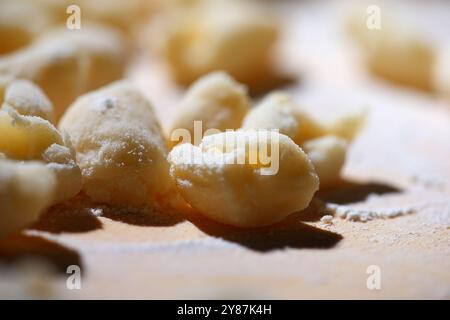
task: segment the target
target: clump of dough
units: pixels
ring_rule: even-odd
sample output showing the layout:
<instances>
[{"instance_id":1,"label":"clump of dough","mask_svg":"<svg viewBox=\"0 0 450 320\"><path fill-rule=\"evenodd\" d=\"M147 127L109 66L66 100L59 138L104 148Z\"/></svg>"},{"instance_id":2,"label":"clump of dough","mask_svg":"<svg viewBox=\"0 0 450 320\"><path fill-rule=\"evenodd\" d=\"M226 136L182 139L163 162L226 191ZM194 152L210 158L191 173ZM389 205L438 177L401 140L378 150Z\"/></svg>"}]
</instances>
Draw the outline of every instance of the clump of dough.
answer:
<instances>
[{"instance_id":1,"label":"clump of dough","mask_svg":"<svg viewBox=\"0 0 450 320\"><path fill-rule=\"evenodd\" d=\"M265 97L261 102L250 111L244 119L242 128L247 129L278 129L280 133L287 135L300 146L308 140L331 134L342 137L347 140L351 140L360 129L364 121L365 116L364 113L358 112L350 113L333 121L332 123L320 122L315 119L297 105L290 95L280 92L274 92Z\"/></svg>"},{"instance_id":2,"label":"clump of dough","mask_svg":"<svg viewBox=\"0 0 450 320\"><path fill-rule=\"evenodd\" d=\"M278 129L280 133L287 135L300 146L306 140L324 135L327 131L324 125L318 122L298 107L289 95L280 92L276 92L270 94L266 97L248 113L243 122L242 128L247 129Z\"/></svg>"},{"instance_id":3,"label":"clump of dough","mask_svg":"<svg viewBox=\"0 0 450 320\"><path fill-rule=\"evenodd\" d=\"M38 86L27 80L17 80L5 77L0 77L0 108L11 108L16 110L20 115L36 116L52 122L54 121L53 107L51 102Z\"/></svg>"},{"instance_id":4,"label":"clump of dough","mask_svg":"<svg viewBox=\"0 0 450 320\"><path fill-rule=\"evenodd\" d=\"M155 28L155 35L160 37L159 47L170 68L175 79L181 84L189 84L203 75L216 70L224 70L240 82L250 85L257 81L271 69L271 55L279 32L277 23L273 16L265 10L260 4L249 1L213 0L194 2L184 6L172 8L165 14L161 15L160 22Z\"/></svg>"},{"instance_id":5,"label":"clump of dough","mask_svg":"<svg viewBox=\"0 0 450 320\"><path fill-rule=\"evenodd\" d=\"M365 114L362 112L354 112L337 119L330 123L320 122L311 117L307 113L294 103L293 99L288 95L280 92L276 92L268 95L261 103L250 111L245 118L243 124L243 129L277 129L279 132L288 136L301 147L305 149L306 153L310 156L319 176L321 188L325 188L334 185L339 179L340 171L344 164L345 160L345 156L348 144L360 129L365 120Z\"/></svg>"},{"instance_id":6,"label":"clump of dough","mask_svg":"<svg viewBox=\"0 0 450 320\"><path fill-rule=\"evenodd\" d=\"M7 1L0 1L0 55L8 53L30 44L37 35L55 22L51 14L34 1L17 0Z\"/></svg>"},{"instance_id":7,"label":"clump of dough","mask_svg":"<svg viewBox=\"0 0 450 320\"><path fill-rule=\"evenodd\" d=\"M393 15L393 8L384 8L380 28L375 27L369 28L367 18L366 7L362 7L350 16L348 23L348 29L361 48L364 54L367 66L370 71L375 74L393 82L414 87L425 90L434 90L433 75L436 56L435 50L427 41L424 36L421 37L417 32L411 31L411 27L401 21L400 16Z\"/></svg>"},{"instance_id":8,"label":"clump of dough","mask_svg":"<svg viewBox=\"0 0 450 320\"><path fill-rule=\"evenodd\" d=\"M276 223L292 213L303 209L307 207L319 186L319 180L312 164L305 153L287 136L269 131L242 130L225 132L204 137L199 146L186 143L175 146L169 154L170 174L175 180L179 191L185 200L194 208L204 215L219 222L239 227L257 227ZM263 160L261 150L265 150L270 155L271 164ZM273 167L274 162L279 164Z\"/></svg>"},{"instance_id":9,"label":"clump of dough","mask_svg":"<svg viewBox=\"0 0 450 320\"><path fill-rule=\"evenodd\" d=\"M225 73L221 72L214 72L203 77L195 82L186 93L178 108L176 116L172 124L172 128L170 132L172 143L178 140L176 129L185 129L189 131L191 140L186 142L192 142L192 139L198 139L194 144L200 143L201 137L208 129L215 129L219 131L224 131L227 129L236 129L240 128L243 118L250 108L250 102L247 93L246 87L238 83ZM195 120L199 129L195 133L194 126Z\"/></svg>"},{"instance_id":10,"label":"clump of dough","mask_svg":"<svg viewBox=\"0 0 450 320\"><path fill-rule=\"evenodd\" d=\"M335 136L329 135L306 141L302 148L305 151L312 162L317 173L320 179L320 183L321 187L325 187L335 185L339 180L341 168L344 166L345 162L348 145L347 141Z\"/></svg>"},{"instance_id":11,"label":"clump of dough","mask_svg":"<svg viewBox=\"0 0 450 320\"><path fill-rule=\"evenodd\" d=\"M26 162L8 161L10 160L0 159L0 237L2 237L25 228L37 220L42 213L53 203L57 182L54 172L43 163L34 161Z\"/></svg>"},{"instance_id":12,"label":"clump of dough","mask_svg":"<svg viewBox=\"0 0 450 320\"><path fill-rule=\"evenodd\" d=\"M145 99L139 91L126 81L120 81L79 97L69 108L60 123L60 128L70 134L76 153L77 161L82 171L84 192L96 201L110 204L125 205L137 205L153 203L166 194L172 184L169 175L169 166L166 158L167 154L165 142L158 122L151 104Z\"/></svg>"},{"instance_id":13,"label":"clump of dough","mask_svg":"<svg viewBox=\"0 0 450 320\"><path fill-rule=\"evenodd\" d=\"M39 117L29 116L22 116L13 109L2 109L0 112L0 151L6 155L9 159L24 160L39 160L47 148L53 144L63 144L63 140L58 130L46 120Z\"/></svg>"},{"instance_id":14,"label":"clump of dough","mask_svg":"<svg viewBox=\"0 0 450 320\"><path fill-rule=\"evenodd\" d=\"M0 58L0 75L31 80L40 87L54 104L56 120L60 118L70 103L81 94L122 77L124 71L126 51L125 42L121 35L114 30L105 27L84 25L82 29L74 32L61 27L46 33L29 46Z\"/></svg>"},{"instance_id":15,"label":"clump of dough","mask_svg":"<svg viewBox=\"0 0 450 320\"><path fill-rule=\"evenodd\" d=\"M49 122L39 117L21 115L13 109L7 108L0 111L0 151L6 158L23 161L30 160L36 160L45 161L48 167L55 174L57 186L53 199L53 204L66 200L76 195L81 190L81 173L79 168L75 161L75 155L70 145L68 138L64 138L54 126Z\"/></svg>"}]
</instances>

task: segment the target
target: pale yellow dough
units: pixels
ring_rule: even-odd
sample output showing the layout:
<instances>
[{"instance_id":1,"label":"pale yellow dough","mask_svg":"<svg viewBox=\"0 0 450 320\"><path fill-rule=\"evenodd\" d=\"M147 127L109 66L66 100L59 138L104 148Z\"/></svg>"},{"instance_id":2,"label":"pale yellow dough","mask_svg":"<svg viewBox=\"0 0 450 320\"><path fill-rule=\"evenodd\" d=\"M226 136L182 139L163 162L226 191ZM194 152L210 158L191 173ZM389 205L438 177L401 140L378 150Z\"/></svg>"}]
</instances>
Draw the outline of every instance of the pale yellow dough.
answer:
<instances>
[{"instance_id":1,"label":"pale yellow dough","mask_svg":"<svg viewBox=\"0 0 450 320\"><path fill-rule=\"evenodd\" d=\"M214 72L203 77L195 82L186 93L178 107L177 112L168 136L174 135L172 142L178 141L175 130L180 129L185 129L189 131L191 140L184 142L200 143L201 136L207 129L216 129L223 132L227 129L236 129L240 128L243 118L250 108L250 103L246 87L238 83L228 75L222 72ZM198 132L194 132L194 121L197 121Z\"/></svg>"},{"instance_id":2,"label":"pale yellow dough","mask_svg":"<svg viewBox=\"0 0 450 320\"><path fill-rule=\"evenodd\" d=\"M53 171L47 167L44 163L32 161L23 163L19 162L0 159L0 238L20 230L35 222L48 206L52 205L57 184L57 180Z\"/></svg>"},{"instance_id":3,"label":"pale yellow dough","mask_svg":"<svg viewBox=\"0 0 450 320\"><path fill-rule=\"evenodd\" d=\"M51 122L55 121L54 120L53 107L51 102L38 86L27 80L17 80L5 77L0 77L0 108L11 108L16 110L20 115L37 116Z\"/></svg>"},{"instance_id":4,"label":"pale yellow dough","mask_svg":"<svg viewBox=\"0 0 450 320\"><path fill-rule=\"evenodd\" d=\"M166 194L171 184L169 176L169 166L166 158L167 150L160 126L157 120L152 106L137 89L127 82L121 81L84 95L77 99L69 108L60 123L61 130L67 131L71 138L76 151L77 161L82 170L83 180L83 189L93 200L110 204L137 205L153 203Z\"/></svg>"},{"instance_id":5,"label":"pale yellow dough","mask_svg":"<svg viewBox=\"0 0 450 320\"><path fill-rule=\"evenodd\" d=\"M242 126L245 129L278 129L280 133L287 135L299 145L302 145L305 141L323 136L329 134L336 135L348 140L352 139L364 123L365 116L364 112L353 112L339 118L330 123L324 122L320 122L312 117L299 106L295 102L290 95L282 92L275 92L268 95L256 106L250 111L244 119Z\"/></svg>"},{"instance_id":6,"label":"pale yellow dough","mask_svg":"<svg viewBox=\"0 0 450 320\"><path fill-rule=\"evenodd\" d=\"M183 84L190 84L204 74L217 70L223 70L227 72L240 82L250 84L254 82L270 68L270 59L279 31L276 19L256 2L228 0L196 1L184 6L169 10L166 14L161 15L159 24L155 23L153 39L160 38L159 48L166 59L176 80Z\"/></svg>"},{"instance_id":7,"label":"pale yellow dough","mask_svg":"<svg viewBox=\"0 0 450 320\"><path fill-rule=\"evenodd\" d=\"M75 154L70 148L70 143L67 137L64 139L56 128L49 122L39 117L31 116L24 116L19 114L13 109L7 108L0 111L0 151L7 159L22 160L41 160L47 162L47 166L55 174L57 186L52 203L54 204L69 199L78 193L81 188L81 173L79 168L75 162Z\"/></svg>"},{"instance_id":8,"label":"pale yellow dough","mask_svg":"<svg viewBox=\"0 0 450 320\"><path fill-rule=\"evenodd\" d=\"M242 128L247 129L278 129L280 133L287 135L298 144L302 144L305 140L321 136L327 132L326 128L311 117L297 106L291 97L287 94L279 92L275 92L268 95L256 106L248 113L243 122Z\"/></svg>"},{"instance_id":9,"label":"pale yellow dough","mask_svg":"<svg viewBox=\"0 0 450 320\"><path fill-rule=\"evenodd\" d=\"M362 49L367 66L370 71L375 74L393 82L414 87L425 90L434 90L434 66L436 62L436 49L427 41L426 37L415 30L413 25L409 25L402 21L401 16L394 8L386 7L381 7L382 15L381 23L379 29L373 27L370 30L367 26L367 20L366 7L362 6L359 10L355 10L349 18L347 25L350 33Z\"/></svg>"},{"instance_id":10,"label":"pale yellow dough","mask_svg":"<svg viewBox=\"0 0 450 320\"><path fill-rule=\"evenodd\" d=\"M55 22L51 13L41 6L34 0L2 0L0 3L0 55L8 53L30 44L38 35Z\"/></svg>"},{"instance_id":11,"label":"pale yellow dough","mask_svg":"<svg viewBox=\"0 0 450 320\"><path fill-rule=\"evenodd\" d=\"M352 140L353 138L363 125L365 121L365 112L361 111L353 112L339 118L330 123L320 122L310 116L298 106L288 94L277 92L268 95L261 103L250 111L245 118L243 124L243 129L278 129L280 133L287 135L306 151L311 158L319 176L321 188L325 188L331 186L339 181L340 171L345 161L345 156L347 148L347 142Z\"/></svg>"},{"instance_id":12,"label":"pale yellow dough","mask_svg":"<svg viewBox=\"0 0 450 320\"><path fill-rule=\"evenodd\" d=\"M312 162L320 180L320 185L321 189L335 185L339 181L341 168L344 166L348 144L346 140L332 135L329 135L307 141L303 146L303 150L305 151Z\"/></svg>"},{"instance_id":13,"label":"pale yellow dough","mask_svg":"<svg viewBox=\"0 0 450 320\"><path fill-rule=\"evenodd\" d=\"M72 101L81 94L122 77L125 64L126 49L123 37L114 30L105 27L84 25L82 29L76 31L59 28L47 32L29 46L5 56L0 57L0 76L5 76L28 79L35 83L42 89L52 102L54 106L55 118L59 119Z\"/></svg>"},{"instance_id":14,"label":"pale yellow dough","mask_svg":"<svg viewBox=\"0 0 450 320\"><path fill-rule=\"evenodd\" d=\"M225 132L204 137L201 144L197 146L186 143L175 146L169 154L170 170L171 175L175 180L179 191L186 201L194 208L207 217L222 223L244 228L257 227L268 225L278 222L292 213L303 209L307 207L319 186L319 180L311 162L303 151L288 137L284 135L264 130L260 131L260 136L255 140L256 130ZM267 167L258 156L256 163L249 161L239 165L238 159L241 155L247 160L251 158L250 149L244 145L235 144L233 148L224 147L224 141L232 140L241 138L248 139L248 146L255 145L261 148L268 147L273 156L278 156L279 164L278 169L275 174L262 174L262 170ZM271 143L278 140L278 153Z\"/></svg>"}]
</instances>

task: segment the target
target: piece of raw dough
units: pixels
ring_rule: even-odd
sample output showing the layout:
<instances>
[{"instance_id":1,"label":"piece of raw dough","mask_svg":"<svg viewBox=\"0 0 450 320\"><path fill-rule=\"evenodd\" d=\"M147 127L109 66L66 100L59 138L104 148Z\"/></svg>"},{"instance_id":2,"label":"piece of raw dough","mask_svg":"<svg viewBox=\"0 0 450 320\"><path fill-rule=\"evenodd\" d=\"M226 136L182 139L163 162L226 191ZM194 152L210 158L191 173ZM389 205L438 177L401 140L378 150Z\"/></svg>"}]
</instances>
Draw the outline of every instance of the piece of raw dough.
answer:
<instances>
[{"instance_id":1,"label":"piece of raw dough","mask_svg":"<svg viewBox=\"0 0 450 320\"><path fill-rule=\"evenodd\" d=\"M243 124L243 129L278 129L280 133L287 135L303 148L311 159L319 176L321 188L325 188L335 185L340 179L340 171L344 164L348 144L354 137L364 124L366 115L364 111L352 112L338 118L331 122L320 122L314 119L296 105L290 96L281 92L277 92L268 95L261 103L250 111L245 118Z\"/></svg>"},{"instance_id":2,"label":"piece of raw dough","mask_svg":"<svg viewBox=\"0 0 450 320\"><path fill-rule=\"evenodd\" d=\"M81 171L75 161L75 155L70 143L69 137L63 137L55 127L48 121L38 117L32 116L24 116L19 114L13 109L6 109L0 110L0 152L4 154L6 158L25 161L28 160L39 160L47 162L47 167L55 173L57 186L53 199L53 204L58 203L71 198L77 194L81 189Z\"/></svg>"},{"instance_id":3,"label":"piece of raw dough","mask_svg":"<svg viewBox=\"0 0 450 320\"><path fill-rule=\"evenodd\" d=\"M54 121L53 107L52 104L47 97L38 86L27 80L17 80L0 76L0 108L11 108L16 110L20 115L37 116L52 122Z\"/></svg>"},{"instance_id":4,"label":"piece of raw dough","mask_svg":"<svg viewBox=\"0 0 450 320\"><path fill-rule=\"evenodd\" d=\"M340 180L340 172L345 163L346 155L348 145L347 140L331 135L321 137L306 141L302 147L312 162L320 180L320 188L323 189L334 185Z\"/></svg>"},{"instance_id":5,"label":"piece of raw dough","mask_svg":"<svg viewBox=\"0 0 450 320\"><path fill-rule=\"evenodd\" d=\"M126 48L124 39L117 31L101 26L83 25L83 29L72 31L62 27L47 32L29 46L5 56L0 57L0 75L31 80L41 88L53 103L56 119L60 118L70 103L81 94L85 92L106 84L122 77L125 65Z\"/></svg>"},{"instance_id":6,"label":"piece of raw dough","mask_svg":"<svg viewBox=\"0 0 450 320\"><path fill-rule=\"evenodd\" d=\"M183 84L189 84L206 74L216 70L224 70L240 82L250 85L257 81L271 69L271 56L279 31L278 24L276 20L261 4L249 1L213 0L209 1L200 1L168 10L167 14L162 14L154 29L154 35L152 39L158 38L160 41L158 47L170 67L176 81Z\"/></svg>"},{"instance_id":7,"label":"piece of raw dough","mask_svg":"<svg viewBox=\"0 0 450 320\"><path fill-rule=\"evenodd\" d=\"M9 53L30 44L38 35L55 22L51 14L34 1L16 0L8 1L2 0L0 3L0 55Z\"/></svg>"},{"instance_id":8,"label":"piece of raw dough","mask_svg":"<svg viewBox=\"0 0 450 320\"><path fill-rule=\"evenodd\" d=\"M172 143L178 141L175 130L180 129L184 129L188 130L191 136L191 140L186 142L190 142L196 144L200 143L202 135L209 129L216 129L223 132L227 129L236 129L240 128L243 118L250 108L250 102L247 93L246 87L238 83L224 72L214 72L203 77L196 81L188 90L179 106L169 134ZM195 133L194 126L194 121L198 121L199 129Z\"/></svg>"},{"instance_id":9,"label":"piece of raw dough","mask_svg":"<svg viewBox=\"0 0 450 320\"><path fill-rule=\"evenodd\" d=\"M43 163L32 161L25 163L0 159L0 237L3 237L14 232L21 230L37 220L41 213L53 203L54 194L57 184L54 172Z\"/></svg>"},{"instance_id":10,"label":"piece of raw dough","mask_svg":"<svg viewBox=\"0 0 450 320\"><path fill-rule=\"evenodd\" d=\"M76 152L77 162L82 170L83 180L83 189L93 200L105 203L123 205L137 205L153 203L166 194L171 184L171 180L169 176L169 166L166 158L167 154L166 144L151 104L146 100L138 90L126 81L120 81L79 97L69 108L60 123L60 128L70 135Z\"/></svg>"},{"instance_id":11,"label":"piece of raw dough","mask_svg":"<svg viewBox=\"0 0 450 320\"><path fill-rule=\"evenodd\" d=\"M299 145L302 145L305 141L323 136L329 134L337 135L350 141L359 130L364 122L365 116L364 112L353 112L341 117L330 123L320 122L316 120L309 115L296 104L290 95L280 92L276 92L268 95L256 106L248 113L243 122L242 128L247 129L278 129L280 133L287 135Z\"/></svg>"},{"instance_id":12,"label":"piece of raw dough","mask_svg":"<svg viewBox=\"0 0 450 320\"><path fill-rule=\"evenodd\" d=\"M307 207L319 186L319 180L312 164L305 153L288 136L265 130L242 130L225 132L204 137L199 146L186 143L175 146L169 154L170 170L171 176L175 179L179 192L190 205L204 215L219 222L239 227L257 227L276 223L292 213L303 209ZM270 163L261 158L261 154L253 153L256 147L258 151L270 149ZM248 141L243 144L236 141ZM275 161L279 164L274 166Z\"/></svg>"},{"instance_id":13,"label":"piece of raw dough","mask_svg":"<svg viewBox=\"0 0 450 320\"><path fill-rule=\"evenodd\" d=\"M380 28L369 28L367 24L368 16L366 12L367 6L363 6L359 10L355 10L349 18L347 25L350 33L361 48L364 54L367 66L370 71L375 74L393 82L418 88L429 91L434 90L433 75L436 56L435 50L427 40L425 36L421 36L417 30L413 30L412 26L401 20L401 16L394 8L386 7L381 8L383 14L380 24Z\"/></svg>"}]
</instances>

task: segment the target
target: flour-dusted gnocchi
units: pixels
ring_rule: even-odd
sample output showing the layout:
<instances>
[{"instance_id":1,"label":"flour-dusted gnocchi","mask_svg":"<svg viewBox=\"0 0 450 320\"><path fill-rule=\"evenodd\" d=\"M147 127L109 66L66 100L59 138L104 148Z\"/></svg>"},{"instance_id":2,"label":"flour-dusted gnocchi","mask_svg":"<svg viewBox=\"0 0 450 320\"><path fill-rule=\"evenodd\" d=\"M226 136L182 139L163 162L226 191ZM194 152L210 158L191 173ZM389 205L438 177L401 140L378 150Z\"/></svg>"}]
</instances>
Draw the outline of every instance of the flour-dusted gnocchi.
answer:
<instances>
[{"instance_id":1,"label":"flour-dusted gnocchi","mask_svg":"<svg viewBox=\"0 0 450 320\"><path fill-rule=\"evenodd\" d=\"M420 32L415 32L413 25L409 25L403 20L399 11L389 7L382 7L383 16L379 28L375 27L369 28L367 22L366 6L362 6L350 15L348 23L348 28L351 34L361 48L365 58L367 67L371 72L390 81L426 90L434 90L433 77L434 68L436 57L436 50L427 40L425 35L420 35Z\"/></svg>"},{"instance_id":2,"label":"flour-dusted gnocchi","mask_svg":"<svg viewBox=\"0 0 450 320\"><path fill-rule=\"evenodd\" d=\"M0 152L4 153L9 159L24 160L40 160L46 149L53 144L63 144L63 140L57 129L46 120L38 117L28 116L22 116L13 109L0 109Z\"/></svg>"},{"instance_id":3,"label":"flour-dusted gnocchi","mask_svg":"<svg viewBox=\"0 0 450 320\"><path fill-rule=\"evenodd\" d=\"M38 34L55 22L50 12L49 12L32 0L27 1L21 0L14 0L10 1L2 0L0 3L0 55L8 53L30 44Z\"/></svg>"},{"instance_id":4,"label":"flour-dusted gnocchi","mask_svg":"<svg viewBox=\"0 0 450 320\"><path fill-rule=\"evenodd\" d=\"M5 76L28 79L37 84L45 93L53 103L56 120L60 118L70 103L78 96L83 93L120 78L123 74L126 53L125 42L121 35L115 31L105 27L84 25L82 29L75 32L63 28L49 31L29 46L5 56L0 57L0 75Z\"/></svg>"},{"instance_id":5,"label":"flour-dusted gnocchi","mask_svg":"<svg viewBox=\"0 0 450 320\"><path fill-rule=\"evenodd\" d=\"M339 136L347 140L351 140L361 128L365 121L365 111L357 111L350 113L338 118L331 122L321 122L312 117L297 105L290 95L282 92L274 92L265 97L261 102L250 111L244 119L242 128L247 129L278 129L280 133L287 135L301 146L305 141L323 136L329 134Z\"/></svg>"},{"instance_id":6,"label":"flour-dusted gnocchi","mask_svg":"<svg viewBox=\"0 0 450 320\"><path fill-rule=\"evenodd\" d=\"M38 160L46 162L47 167L55 174L57 186L53 196L53 204L69 199L77 194L81 188L81 171L75 161L75 155L71 148L69 139L63 137L55 127L49 122L39 117L21 115L13 109L8 108L0 110L0 151L6 158L25 161L30 160Z\"/></svg>"},{"instance_id":7,"label":"flour-dusted gnocchi","mask_svg":"<svg viewBox=\"0 0 450 320\"><path fill-rule=\"evenodd\" d=\"M339 180L340 176L340 172L345 163L346 154L348 145L347 141L341 138L330 135L325 136L306 141L302 148L305 151L312 162L320 180L320 188L326 188L335 185Z\"/></svg>"},{"instance_id":8,"label":"flour-dusted gnocchi","mask_svg":"<svg viewBox=\"0 0 450 320\"><path fill-rule=\"evenodd\" d=\"M154 27L156 31L153 38L159 37L161 52L166 59L176 80L183 84L190 84L204 74L217 70L224 70L240 82L250 85L259 80L271 67L271 56L279 31L276 19L259 4L252 1L212 0L195 2L177 9L170 9L167 14L161 16L161 23Z\"/></svg>"},{"instance_id":9,"label":"flour-dusted gnocchi","mask_svg":"<svg viewBox=\"0 0 450 320\"><path fill-rule=\"evenodd\" d=\"M365 122L365 112L361 111L353 112L339 118L331 122L320 122L314 119L296 105L293 100L289 95L278 92L270 94L257 106L250 111L244 120L243 125L243 129L278 129L280 133L287 135L297 143L300 147L304 148L316 168L317 173L320 179L321 188L328 187L339 181L340 171L344 164L347 145L353 138Z\"/></svg>"},{"instance_id":10,"label":"flour-dusted gnocchi","mask_svg":"<svg viewBox=\"0 0 450 320\"><path fill-rule=\"evenodd\" d=\"M44 163L35 161L26 162L22 162L0 159L0 237L2 237L20 230L35 222L39 217L54 201L54 194L57 184L57 180L53 171L47 167Z\"/></svg>"},{"instance_id":11,"label":"flour-dusted gnocchi","mask_svg":"<svg viewBox=\"0 0 450 320\"><path fill-rule=\"evenodd\" d=\"M204 215L219 222L239 227L257 227L276 223L292 213L303 209L307 207L319 186L319 180L312 164L304 152L288 137L273 131L261 130L241 130L239 131L229 131L204 137L199 146L186 143L175 146L169 154L170 170L171 176L175 179L179 192L190 205Z\"/></svg>"},{"instance_id":12,"label":"flour-dusted gnocchi","mask_svg":"<svg viewBox=\"0 0 450 320\"><path fill-rule=\"evenodd\" d=\"M16 110L20 115L37 116L51 122L55 121L54 120L53 108L52 104L47 97L38 86L27 80L16 80L5 77L0 77L0 108L11 108Z\"/></svg>"},{"instance_id":13,"label":"flour-dusted gnocchi","mask_svg":"<svg viewBox=\"0 0 450 320\"><path fill-rule=\"evenodd\" d=\"M79 97L69 108L60 123L60 128L70 134L83 177L83 189L93 200L110 204L138 205L151 203L157 201L167 193L171 185L166 145L158 122L151 105L134 86L125 81L120 81Z\"/></svg>"},{"instance_id":14,"label":"flour-dusted gnocchi","mask_svg":"<svg viewBox=\"0 0 450 320\"><path fill-rule=\"evenodd\" d=\"M291 97L287 94L280 92L276 92L270 94L266 97L248 113L244 120L242 127L245 129L278 129L280 133L287 135L299 145L309 139L318 137L324 135L327 131L324 125L315 120L297 106Z\"/></svg>"},{"instance_id":15,"label":"flour-dusted gnocchi","mask_svg":"<svg viewBox=\"0 0 450 320\"><path fill-rule=\"evenodd\" d=\"M197 138L194 144L200 143L201 137L208 129L216 129L223 132L227 129L236 129L240 128L243 118L250 108L250 102L247 93L246 87L238 83L225 73L221 72L214 72L203 77L195 82L186 93L177 110L170 132L172 142L178 141L177 129L184 129L188 130L191 136L191 142ZM198 129L194 129L195 124Z\"/></svg>"}]
</instances>

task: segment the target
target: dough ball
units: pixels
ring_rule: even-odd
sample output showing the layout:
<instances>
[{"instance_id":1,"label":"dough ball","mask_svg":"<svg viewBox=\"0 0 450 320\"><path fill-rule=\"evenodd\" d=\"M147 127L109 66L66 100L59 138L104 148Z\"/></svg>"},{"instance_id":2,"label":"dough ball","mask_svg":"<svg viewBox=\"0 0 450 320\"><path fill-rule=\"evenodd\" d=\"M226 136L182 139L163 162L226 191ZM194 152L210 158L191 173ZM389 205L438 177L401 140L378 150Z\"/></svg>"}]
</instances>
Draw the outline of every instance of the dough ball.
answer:
<instances>
[{"instance_id":1,"label":"dough ball","mask_svg":"<svg viewBox=\"0 0 450 320\"><path fill-rule=\"evenodd\" d=\"M141 93L128 82L121 81L84 95L77 99L70 107L60 122L60 128L69 134L76 152L77 162L82 170L83 182L83 189L93 200L110 204L141 205L155 202L166 193L171 185L171 181L169 177L169 166L166 158L167 154L166 144L151 104L143 97Z\"/></svg>"},{"instance_id":2,"label":"dough ball","mask_svg":"<svg viewBox=\"0 0 450 320\"><path fill-rule=\"evenodd\" d=\"M197 144L201 141L201 136L207 129L216 129L223 132L227 129L236 129L240 128L243 118L250 107L250 103L245 86L238 83L225 73L221 72L215 72L201 78L194 83L186 93L178 108L170 133L175 135L172 142L177 142L176 129L185 129L189 131L191 138L190 143L195 138L199 140L193 144ZM197 133L194 129L194 121L197 121Z\"/></svg>"},{"instance_id":3,"label":"dough ball","mask_svg":"<svg viewBox=\"0 0 450 320\"><path fill-rule=\"evenodd\" d=\"M225 132L204 137L199 146L186 143L175 146L169 154L170 174L175 180L180 193L191 206L207 217L222 223L244 228L264 226L278 222L292 213L303 209L307 207L319 186L319 180L311 162L303 151L288 136L265 130L258 131L252 130L242 130Z\"/></svg>"},{"instance_id":4,"label":"dough ball","mask_svg":"<svg viewBox=\"0 0 450 320\"><path fill-rule=\"evenodd\" d=\"M42 213L53 203L53 198L57 183L55 175L51 169L47 168L44 163L32 161L25 163L0 159L0 237L2 237L25 228L37 220Z\"/></svg>"},{"instance_id":5,"label":"dough ball","mask_svg":"<svg viewBox=\"0 0 450 320\"><path fill-rule=\"evenodd\" d=\"M326 188L334 185L339 181L341 170L345 163L346 155L348 144L344 139L335 136L329 135L307 141L303 146L303 148L312 162L320 180L320 188Z\"/></svg>"}]
</instances>

